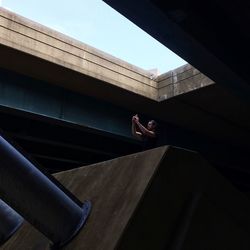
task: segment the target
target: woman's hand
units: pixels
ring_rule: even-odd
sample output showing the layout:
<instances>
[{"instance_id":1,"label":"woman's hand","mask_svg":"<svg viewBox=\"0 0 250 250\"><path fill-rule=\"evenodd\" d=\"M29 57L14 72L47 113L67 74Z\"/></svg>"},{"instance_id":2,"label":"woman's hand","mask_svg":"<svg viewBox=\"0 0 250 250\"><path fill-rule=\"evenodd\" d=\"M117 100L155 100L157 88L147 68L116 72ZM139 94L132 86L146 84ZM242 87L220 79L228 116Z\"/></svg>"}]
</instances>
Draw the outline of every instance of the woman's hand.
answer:
<instances>
[{"instance_id":1,"label":"woman's hand","mask_svg":"<svg viewBox=\"0 0 250 250\"><path fill-rule=\"evenodd\" d=\"M135 115L134 115L132 119L133 119L134 122L139 122L139 118L137 114Z\"/></svg>"},{"instance_id":2,"label":"woman's hand","mask_svg":"<svg viewBox=\"0 0 250 250\"><path fill-rule=\"evenodd\" d=\"M134 115L132 118L132 122L133 122L137 123L139 120L139 119L138 115Z\"/></svg>"}]
</instances>

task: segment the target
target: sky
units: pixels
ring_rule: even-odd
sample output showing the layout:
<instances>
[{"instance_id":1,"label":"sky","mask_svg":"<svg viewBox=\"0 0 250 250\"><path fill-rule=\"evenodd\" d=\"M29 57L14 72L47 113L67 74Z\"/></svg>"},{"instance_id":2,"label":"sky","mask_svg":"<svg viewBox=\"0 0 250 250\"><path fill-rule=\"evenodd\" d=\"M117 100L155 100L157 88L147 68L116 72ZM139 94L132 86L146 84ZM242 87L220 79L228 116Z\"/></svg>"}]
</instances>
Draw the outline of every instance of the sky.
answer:
<instances>
[{"instance_id":1,"label":"sky","mask_svg":"<svg viewBox=\"0 0 250 250\"><path fill-rule=\"evenodd\" d=\"M39 23L51 28L103 51L123 60L146 70L158 69L158 73L161 74L185 64L186 62L127 19L101 0L45 0L41 1L33 0L0 0L0 6Z\"/></svg>"}]
</instances>

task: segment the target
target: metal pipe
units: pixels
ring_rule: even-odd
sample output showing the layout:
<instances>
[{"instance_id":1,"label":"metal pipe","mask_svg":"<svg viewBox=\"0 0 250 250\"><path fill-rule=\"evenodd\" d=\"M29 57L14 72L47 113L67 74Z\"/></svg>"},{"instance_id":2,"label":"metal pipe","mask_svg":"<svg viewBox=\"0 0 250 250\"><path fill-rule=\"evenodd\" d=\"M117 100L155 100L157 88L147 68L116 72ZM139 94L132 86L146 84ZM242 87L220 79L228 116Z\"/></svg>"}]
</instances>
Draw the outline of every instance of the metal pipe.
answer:
<instances>
[{"instance_id":1,"label":"metal pipe","mask_svg":"<svg viewBox=\"0 0 250 250\"><path fill-rule=\"evenodd\" d=\"M82 208L72 200L47 177L42 173L29 161L2 137L0 135L0 196L24 218L38 230L52 241L55 245L60 246L66 243L78 232L85 222L91 210L91 203L88 201L84 201Z\"/></svg>"},{"instance_id":2,"label":"metal pipe","mask_svg":"<svg viewBox=\"0 0 250 250\"><path fill-rule=\"evenodd\" d=\"M3 201L0 198L0 246L6 242L19 228L22 224L23 222L23 218L10 207Z\"/></svg>"}]
</instances>

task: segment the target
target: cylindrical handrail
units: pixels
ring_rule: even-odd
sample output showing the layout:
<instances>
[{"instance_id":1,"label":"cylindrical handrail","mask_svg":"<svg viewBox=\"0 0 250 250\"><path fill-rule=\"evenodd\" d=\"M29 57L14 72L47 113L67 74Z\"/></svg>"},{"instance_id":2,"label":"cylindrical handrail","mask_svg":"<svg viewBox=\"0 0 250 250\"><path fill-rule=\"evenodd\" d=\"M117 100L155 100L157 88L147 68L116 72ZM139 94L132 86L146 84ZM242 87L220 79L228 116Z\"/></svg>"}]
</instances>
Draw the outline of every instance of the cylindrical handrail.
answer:
<instances>
[{"instance_id":1,"label":"cylindrical handrail","mask_svg":"<svg viewBox=\"0 0 250 250\"><path fill-rule=\"evenodd\" d=\"M0 198L0 246L6 242L19 228L22 224L23 222L23 218L10 207L2 200Z\"/></svg>"},{"instance_id":2,"label":"cylindrical handrail","mask_svg":"<svg viewBox=\"0 0 250 250\"><path fill-rule=\"evenodd\" d=\"M47 177L41 172L27 159L20 153L2 137L0 135L0 197L4 200L37 229L51 240L55 244L60 246L69 241L79 230L83 226L90 211L91 205L89 201L84 202L82 208L72 200Z\"/></svg>"}]
</instances>

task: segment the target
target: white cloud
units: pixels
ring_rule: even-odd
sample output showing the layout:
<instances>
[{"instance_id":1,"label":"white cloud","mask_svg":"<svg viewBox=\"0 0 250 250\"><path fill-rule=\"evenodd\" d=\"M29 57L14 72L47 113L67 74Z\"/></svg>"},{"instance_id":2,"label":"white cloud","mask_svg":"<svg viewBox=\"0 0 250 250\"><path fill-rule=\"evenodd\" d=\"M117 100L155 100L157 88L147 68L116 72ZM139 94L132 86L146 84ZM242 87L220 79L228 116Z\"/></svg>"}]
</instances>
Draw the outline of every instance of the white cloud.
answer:
<instances>
[{"instance_id":1,"label":"white cloud","mask_svg":"<svg viewBox=\"0 0 250 250\"><path fill-rule=\"evenodd\" d=\"M2 0L0 0L0 8L2 5Z\"/></svg>"}]
</instances>

